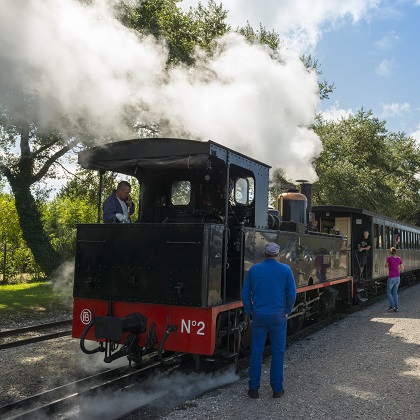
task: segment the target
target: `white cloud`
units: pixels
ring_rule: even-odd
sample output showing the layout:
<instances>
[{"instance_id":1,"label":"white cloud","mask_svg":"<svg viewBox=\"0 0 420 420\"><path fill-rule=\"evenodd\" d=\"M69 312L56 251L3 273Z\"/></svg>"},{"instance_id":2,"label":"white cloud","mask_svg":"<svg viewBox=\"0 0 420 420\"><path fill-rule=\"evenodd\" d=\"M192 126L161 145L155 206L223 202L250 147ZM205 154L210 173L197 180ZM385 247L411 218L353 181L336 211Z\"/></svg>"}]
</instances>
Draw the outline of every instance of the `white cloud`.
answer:
<instances>
[{"instance_id":1,"label":"white cloud","mask_svg":"<svg viewBox=\"0 0 420 420\"><path fill-rule=\"evenodd\" d=\"M337 122L341 120L341 119L345 119L349 117L354 115L354 113L352 109L346 109L340 108L338 100L337 102L336 100L335 104L325 110L321 113L323 118L328 121L333 121Z\"/></svg>"},{"instance_id":2,"label":"white cloud","mask_svg":"<svg viewBox=\"0 0 420 420\"><path fill-rule=\"evenodd\" d=\"M410 132L410 136L414 138L417 142L418 143L420 144L420 122L417 126L417 130L411 133ZM420 0L419 0L419 4L420 2Z\"/></svg>"},{"instance_id":3,"label":"white cloud","mask_svg":"<svg viewBox=\"0 0 420 420\"><path fill-rule=\"evenodd\" d=\"M369 14L380 6L381 0L350 0L342 1L320 0L265 0L261 2L254 0L236 0L223 3L224 7L229 11L228 20L233 27L244 26L248 20L253 28L258 28L260 23L269 30L274 30L286 39L288 48L294 47L297 51L307 53L312 51L322 36L322 32L349 21L355 23L364 19L369 20ZM184 8L198 5L198 0L183 0L179 5Z\"/></svg>"},{"instance_id":4,"label":"white cloud","mask_svg":"<svg viewBox=\"0 0 420 420\"><path fill-rule=\"evenodd\" d=\"M406 102L402 104L396 103L380 103L380 104L382 108L382 112L380 116L383 118L389 117L393 117L397 116L400 117L405 116L403 115L411 112L411 105Z\"/></svg>"},{"instance_id":5,"label":"white cloud","mask_svg":"<svg viewBox=\"0 0 420 420\"><path fill-rule=\"evenodd\" d=\"M394 61L394 59L385 59L380 62L378 66L375 67L375 71L379 76L384 77L390 77L394 69L397 67Z\"/></svg>"},{"instance_id":6,"label":"white cloud","mask_svg":"<svg viewBox=\"0 0 420 420\"><path fill-rule=\"evenodd\" d=\"M380 39L375 42L374 43L374 47L380 50L388 50L393 49L400 39L400 38L396 33L395 31L390 31L384 36Z\"/></svg>"}]
</instances>

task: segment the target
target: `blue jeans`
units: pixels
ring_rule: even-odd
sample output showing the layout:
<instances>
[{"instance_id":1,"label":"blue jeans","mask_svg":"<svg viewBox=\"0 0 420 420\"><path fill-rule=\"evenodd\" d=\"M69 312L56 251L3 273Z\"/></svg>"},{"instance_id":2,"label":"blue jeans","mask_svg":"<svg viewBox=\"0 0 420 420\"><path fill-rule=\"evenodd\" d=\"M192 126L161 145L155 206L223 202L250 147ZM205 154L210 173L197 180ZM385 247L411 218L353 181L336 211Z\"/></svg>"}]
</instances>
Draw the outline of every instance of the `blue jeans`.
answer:
<instances>
[{"instance_id":1,"label":"blue jeans","mask_svg":"<svg viewBox=\"0 0 420 420\"><path fill-rule=\"evenodd\" d=\"M398 308L398 289L400 282L400 277L394 277L392 278L388 278L386 291L390 304L391 308Z\"/></svg>"},{"instance_id":2,"label":"blue jeans","mask_svg":"<svg viewBox=\"0 0 420 420\"><path fill-rule=\"evenodd\" d=\"M260 389L260 382L262 363L262 358L267 335L268 332L270 336L272 358L270 372L270 382L273 392L279 392L283 390L283 380L284 356L286 344L287 320L284 313L267 315L253 314L252 323L252 341L249 374L249 389L256 390Z\"/></svg>"}]
</instances>

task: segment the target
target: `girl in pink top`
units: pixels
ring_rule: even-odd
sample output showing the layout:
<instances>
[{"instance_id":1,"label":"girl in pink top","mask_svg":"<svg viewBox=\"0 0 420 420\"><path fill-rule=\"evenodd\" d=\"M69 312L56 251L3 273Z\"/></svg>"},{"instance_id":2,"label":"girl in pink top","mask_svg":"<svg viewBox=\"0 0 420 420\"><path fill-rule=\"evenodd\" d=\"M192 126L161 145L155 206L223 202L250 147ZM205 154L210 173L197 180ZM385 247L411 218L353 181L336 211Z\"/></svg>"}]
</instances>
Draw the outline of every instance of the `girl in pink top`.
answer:
<instances>
[{"instance_id":1,"label":"girl in pink top","mask_svg":"<svg viewBox=\"0 0 420 420\"><path fill-rule=\"evenodd\" d=\"M390 250L391 255L387 258L385 266L388 268L389 272L386 291L390 304L388 312L398 312L398 289L400 282L400 272L404 270L404 267L401 258L396 255L397 250L394 246Z\"/></svg>"}]
</instances>

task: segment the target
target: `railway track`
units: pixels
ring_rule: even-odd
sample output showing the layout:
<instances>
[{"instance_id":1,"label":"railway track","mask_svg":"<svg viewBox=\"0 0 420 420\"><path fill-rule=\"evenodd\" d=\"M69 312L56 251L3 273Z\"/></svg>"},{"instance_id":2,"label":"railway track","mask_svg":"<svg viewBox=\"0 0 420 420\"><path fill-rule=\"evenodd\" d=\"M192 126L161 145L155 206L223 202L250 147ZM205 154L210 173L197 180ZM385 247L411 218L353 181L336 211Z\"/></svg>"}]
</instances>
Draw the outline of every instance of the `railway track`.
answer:
<instances>
[{"instance_id":1,"label":"railway track","mask_svg":"<svg viewBox=\"0 0 420 420\"><path fill-rule=\"evenodd\" d=\"M161 364L158 360L157 353L144 358L146 366L134 369L123 367L111 369L47 391L4 406L0 408L0 419L24 419L53 418L80 419L93 418L102 410L101 406L112 398L115 402L115 393L119 393L118 398L120 400L125 390L133 393L133 387L142 386L142 393L148 388L146 381L151 374L158 371L160 375L167 375L171 368L163 369ZM156 399L163 398L168 392L161 391L150 395L142 401L140 405L132 398L131 408L127 398L122 408L117 403L115 408L110 403L104 418L120 418L131 411L141 409L141 406L153 403ZM96 414L91 412L97 410ZM115 409L113 413L111 407Z\"/></svg>"},{"instance_id":2,"label":"railway track","mask_svg":"<svg viewBox=\"0 0 420 420\"><path fill-rule=\"evenodd\" d=\"M37 342L44 341L71 335L71 320L64 320L51 323L41 324L33 326L20 328L12 330L8 330L0 332L0 350L21 346Z\"/></svg>"}]
</instances>

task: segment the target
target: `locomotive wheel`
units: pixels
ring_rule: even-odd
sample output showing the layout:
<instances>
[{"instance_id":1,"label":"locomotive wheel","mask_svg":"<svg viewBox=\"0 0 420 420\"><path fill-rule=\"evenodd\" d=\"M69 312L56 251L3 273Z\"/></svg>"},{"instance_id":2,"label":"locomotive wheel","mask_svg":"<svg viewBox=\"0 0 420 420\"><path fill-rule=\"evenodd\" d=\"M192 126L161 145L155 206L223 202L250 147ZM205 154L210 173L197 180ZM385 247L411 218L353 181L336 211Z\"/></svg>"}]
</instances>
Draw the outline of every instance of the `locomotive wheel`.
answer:
<instances>
[{"instance_id":1,"label":"locomotive wheel","mask_svg":"<svg viewBox=\"0 0 420 420\"><path fill-rule=\"evenodd\" d=\"M245 356L249 356L251 353L252 332L252 328L253 327L249 326L241 337L240 350L241 355Z\"/></svg>"},{"instance_id":2,"label":"locomotive wheel","mask_svg":"<svg viewBox=\"0 0 420 420\"><path fill-rule=\"evenodd\" d=\"M367 290L363 287L356 287L354 296L357 303L363 303L367 301L368 299L368 295Z\"/></svg>"},{"instance_id":3,"label":"locomotive wheel","mask_svg":"<svg viewBox=\"0 0 420 420\"><path fill-rule=\"evenodd\" d=\"M293 334L294 333L298 332L302 327L304 323L304 317L303 315L299 315L292 318L287 321L287 326L288 332Z\"/></svg>"},{"instance_id":4,"label":"locomotive wheel","mask_svg":"<svg viewBox=\"0 0 420 420\"><path fill-rule=\"evenodd\" d=\"M201 368L201 364L199 355L197 354L191 354L192 358L193 358L194 366L194 370L195 372L199 372Z\"/></svg>"},{"instance_id":5,"label":"locomotive wheel","mask_svg":"<svg viewBox=\"0 0 420 420\"><path fill-rule=\"evenodd\" d=\"M414 282L415 278L416 277L412 274L414 273L407 273L402 279L402 284L404 285L408 285Z\"/></svg>"}]
</instances>

